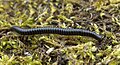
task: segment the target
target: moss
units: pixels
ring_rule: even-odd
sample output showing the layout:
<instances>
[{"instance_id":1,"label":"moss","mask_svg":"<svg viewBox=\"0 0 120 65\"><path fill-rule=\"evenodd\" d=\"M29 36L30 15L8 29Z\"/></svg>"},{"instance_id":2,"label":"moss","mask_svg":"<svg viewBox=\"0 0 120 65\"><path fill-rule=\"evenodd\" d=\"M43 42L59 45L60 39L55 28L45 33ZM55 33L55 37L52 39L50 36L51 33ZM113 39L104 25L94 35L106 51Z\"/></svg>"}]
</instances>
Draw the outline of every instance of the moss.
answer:
<instances>
[{"instance_id":1,"label":"moss","mask_svg":"<svg viewBox=\"0 0 120 65\"><path fill-rule=\"evenodd\" d=\"M57 64L66 65L85 65L83 64L94 65L100 64L119 65L120 63L120 55L119 57L120 49L120 21L120 15L119 17L120 9L119 11L120 6L119 1L117 3L117 1L112 3L112 0L105 0L107 1L101 0L96 1L76 0L33 0L14 0L10 1L0 1L0 65L59 65ZM29 35L25 35L25 36L21 35L9 30L9 28L14 25L21 26L21 27L26 28L48 27L72 28L76 28L87 29L95 32L104 36L104 37L103 41L99 42L92 38L83 36L69 36L53 34L47 34Z\"/></svg>"}]
</instances>

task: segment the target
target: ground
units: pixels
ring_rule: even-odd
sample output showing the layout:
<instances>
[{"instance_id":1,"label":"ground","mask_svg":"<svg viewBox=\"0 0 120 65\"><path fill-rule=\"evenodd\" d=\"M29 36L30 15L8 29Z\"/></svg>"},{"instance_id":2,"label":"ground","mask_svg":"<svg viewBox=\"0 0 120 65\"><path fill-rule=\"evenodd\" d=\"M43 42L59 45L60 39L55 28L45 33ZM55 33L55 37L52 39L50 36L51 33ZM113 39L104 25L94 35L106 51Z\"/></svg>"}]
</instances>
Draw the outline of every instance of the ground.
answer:
<instances>
[{"instance_id":1,"label":"ground","mask_svg":"<svg viewBox=\"0 0 120 65\"><path fill-rule=\"evenodd\" d=\"M120 11L120 5L119 0L67 0L10 0L12 1L6 0L2 1L0 0L0 65L119 65L120 63ZM84 36L74 35L68 35L48 34L27 35L21 35L15 32L16 31L11 31L10 28L14 25L19 26L22 28L29 28L48 27L67 28L84 29L92 31L97 33L98 34L103 36L103 40L99 42L93 38Z\"/></svg>"}]
</instances>

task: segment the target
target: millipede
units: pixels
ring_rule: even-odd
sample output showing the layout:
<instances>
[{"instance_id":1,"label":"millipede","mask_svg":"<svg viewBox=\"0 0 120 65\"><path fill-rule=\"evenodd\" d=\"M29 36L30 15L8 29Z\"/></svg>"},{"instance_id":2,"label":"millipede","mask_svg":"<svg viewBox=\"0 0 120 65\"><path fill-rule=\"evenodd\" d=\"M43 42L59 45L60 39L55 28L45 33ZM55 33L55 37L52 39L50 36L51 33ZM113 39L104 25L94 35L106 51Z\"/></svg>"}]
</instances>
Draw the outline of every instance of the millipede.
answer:
<instances>
[{"instance_id":1,"label":"millipede","mask_svg":"<svg viewBox=\"0 0 120 65\"><path fill-rule=\"evenodd\" d=\"M16 32L22 35L28 35L41 34L54 34L67 35L74 35L87 36L94 38L99 41L101 41L103 37L102 36L97 34L94 32L87 30L79 29L65 28L35 28L27 29L21 28L18 26L12 26L11 29Z\"/></svg>"}]
</instances>

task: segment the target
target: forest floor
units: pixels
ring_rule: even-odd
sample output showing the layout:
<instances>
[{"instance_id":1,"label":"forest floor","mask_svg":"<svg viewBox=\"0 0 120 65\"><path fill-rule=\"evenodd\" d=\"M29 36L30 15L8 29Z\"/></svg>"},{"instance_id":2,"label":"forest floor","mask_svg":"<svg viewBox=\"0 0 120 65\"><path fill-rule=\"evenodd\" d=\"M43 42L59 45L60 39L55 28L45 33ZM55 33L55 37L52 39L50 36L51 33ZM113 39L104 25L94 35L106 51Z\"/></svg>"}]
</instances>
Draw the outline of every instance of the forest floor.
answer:
<instances>
[{"instance_id":1,"label":"forest floor","mask_svg":"<svg viewBox=\"0 0 120 65\"><path fill-rule=\"evenodd\" d=\"M119 65L120 63L120 11L120 5L119 0L97 0L99 1L87 0L13 0L9 1L3 0L5 1L0 1L0 65ZM26 35L21 35L15 32L9 30L7 30L14 25L19 26L22 28L34 28L47 27L68 28L83 29L92 31L104 37L102 41L99 42L93 38L84 36L74 35L66 35L50 34L46 34Z\"/></svg>"}]
</instances>

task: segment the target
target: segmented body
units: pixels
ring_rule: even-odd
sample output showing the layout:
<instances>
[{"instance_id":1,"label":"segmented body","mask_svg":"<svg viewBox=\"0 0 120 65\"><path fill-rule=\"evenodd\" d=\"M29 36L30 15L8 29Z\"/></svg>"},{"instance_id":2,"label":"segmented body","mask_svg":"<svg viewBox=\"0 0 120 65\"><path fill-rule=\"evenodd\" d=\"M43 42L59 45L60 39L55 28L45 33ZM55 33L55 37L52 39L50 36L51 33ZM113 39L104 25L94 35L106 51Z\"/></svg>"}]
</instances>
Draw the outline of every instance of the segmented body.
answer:
<instances>
[{"instance_id":1,"label":"segmented body","mask_svg":"<svg viewBox=\"0 0 120 65\"><path fill-rule=\"evenodd\" d=\"M75 29L67 28L69 29L59 28L39 28L25 29L21 28L17 26L14 26L10 28L20 34L24 35L28 35L39 34L54 34L67 35L76 35L87 36L95 38L95 39L100 41L102 38L103 37L99 35L94 32L92 32L88 30L79 29Z\"/></svg>"}]
</instances>

